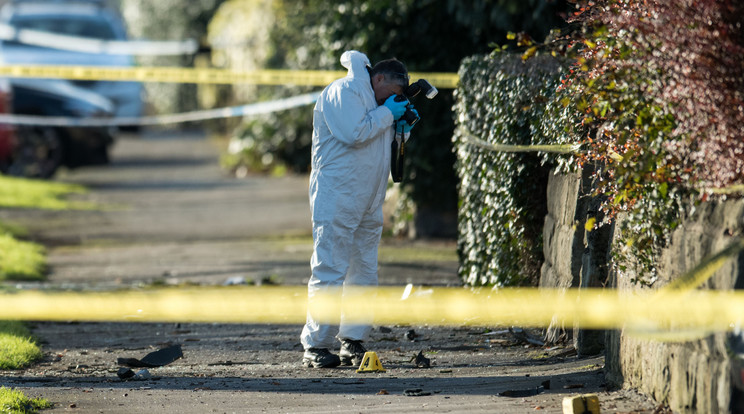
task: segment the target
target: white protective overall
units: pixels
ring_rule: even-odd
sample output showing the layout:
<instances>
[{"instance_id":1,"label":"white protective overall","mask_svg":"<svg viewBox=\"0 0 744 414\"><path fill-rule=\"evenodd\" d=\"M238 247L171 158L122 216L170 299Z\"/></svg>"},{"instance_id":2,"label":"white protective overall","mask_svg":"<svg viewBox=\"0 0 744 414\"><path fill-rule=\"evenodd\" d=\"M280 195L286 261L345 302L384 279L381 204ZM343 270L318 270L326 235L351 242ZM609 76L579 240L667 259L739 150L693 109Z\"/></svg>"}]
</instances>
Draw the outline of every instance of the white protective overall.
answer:
<instances>
[{"instance_id":1,"label":"white protective overall","mask_svg":"<svg viewBox=\"0 0 744 414\"><path fill-rule=\"evenodd\" d=\"M369 286L378 284L378 245L381 237L383 221L382 208L390 170L391 141L394 135L394 116L388 108L377 104L367 68L371 63L365 54L355 51L345 51L341 58L341 64L348 69L348 75L331 83L320 95L314 108L311 171L309 186L309 195L313 228L314 250L311 261L312 274L308 284L309 301L320 292L354 285ZM300 338L304 348L332 348L335 337L340 339L365 340L371 328L370 324L346 324L341 314L339 326L317 323L309 312Z\"/></svg>"}]
</instances>

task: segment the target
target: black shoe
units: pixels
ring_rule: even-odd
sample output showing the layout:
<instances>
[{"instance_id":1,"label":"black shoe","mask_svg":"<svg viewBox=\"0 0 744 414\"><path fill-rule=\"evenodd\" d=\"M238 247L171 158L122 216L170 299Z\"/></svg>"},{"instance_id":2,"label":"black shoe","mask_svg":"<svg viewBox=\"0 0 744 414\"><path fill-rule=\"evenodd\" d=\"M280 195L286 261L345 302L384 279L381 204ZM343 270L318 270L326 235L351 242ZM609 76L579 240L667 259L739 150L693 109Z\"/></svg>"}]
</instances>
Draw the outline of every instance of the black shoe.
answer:
<instances>
[{"instance_id":1,"label":"black shoe","mask_svg":"<svg viewBox=\"0 0 744 414\"><path fill-rule=\"evenodd\" d=\"M342 342L339 354L340 360L343 365L350 365L359 366L363 359L364 355L367 351L361 343L362 341L343 339Z\"/></svg>"},{"instance_id":2,"label":"black shoe","mask_svg":"<svg viewBox=\"0 0 744 414\"><path fill-rule=\"evenodd\" d=\"M338 356L333 354L326 348L310 348L304 351L303 364L305 367L318 368L332 368L340 365L340 360Z\"/></svg>"}]
</instances>

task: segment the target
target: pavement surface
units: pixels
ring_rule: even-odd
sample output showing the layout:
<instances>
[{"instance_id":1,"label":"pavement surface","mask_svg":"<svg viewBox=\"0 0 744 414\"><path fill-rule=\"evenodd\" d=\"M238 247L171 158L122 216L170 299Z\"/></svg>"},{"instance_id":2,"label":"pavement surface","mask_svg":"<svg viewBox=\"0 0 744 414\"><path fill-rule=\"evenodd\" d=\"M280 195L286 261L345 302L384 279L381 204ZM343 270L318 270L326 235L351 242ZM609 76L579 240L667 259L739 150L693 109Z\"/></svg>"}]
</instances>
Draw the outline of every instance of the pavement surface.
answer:
<instances>
[{"instance_id":1,"label":"pavement surface","mask_svg":"<svg viewBox=\"0 0 744 414\"><path fill-rule=\"evenodd\" d=\"M500 327L375 326L367 348L376 352L386 372L356 373L356 367L309 369L301 367L300 326L255 324L153 323L38 322L33 323L33 331L40 339L46 357L39 364L19 371L0 371L0 384L19 389L31 397L42 396L55 404L49 413L85 413L414 412L562 413L563 398L591 392L599 396L602 413L662 413L651 400L631 389L610 389L604 380L603 357L579 357L570 346L546 347L534 344L541 332ZM80 198L103 206L93 211L0 210L0 219L25 226L34 239L48 246L50 273L47 282L17 283L19 288L104 290L166 285L220 285L240 283L306 285L312 248L306 176L231 178L218 168L220 145L197 131L149 131L139 136L123 136L114 148L111 165L60 172L58 180L83 184L91 190ZM459 286L455 241L412 241L384 238L380 252L380 283L386 285ZM131 368L135 378L120 379L118 358L141 358L155 350L179 344L184 356L162 367Z\"/></svg>"}]
</instances>

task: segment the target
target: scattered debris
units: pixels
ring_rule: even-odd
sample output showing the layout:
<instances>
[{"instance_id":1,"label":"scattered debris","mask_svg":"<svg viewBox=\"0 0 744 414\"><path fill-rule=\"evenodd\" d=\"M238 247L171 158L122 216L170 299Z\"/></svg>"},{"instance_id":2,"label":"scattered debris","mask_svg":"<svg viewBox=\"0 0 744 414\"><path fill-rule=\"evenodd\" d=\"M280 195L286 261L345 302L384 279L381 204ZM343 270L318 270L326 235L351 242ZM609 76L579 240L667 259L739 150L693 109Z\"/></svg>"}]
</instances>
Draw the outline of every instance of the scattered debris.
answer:
<instances>
[{"instance_id":1,"label":"scattered debris","mask_svg":"<svg viewBox=\"0 0 744 414\"><path fill-rule=\"evenodd\" d=\"M138 371L132 379L137 380L147 380L152 379L152 375L151 374L147 369L143 369Z\"/></svg>"},{"instance_id":2,"label":"scattered debris","mask_svg":"<svg viewBox=\"0 0 744 414\"><path fill-rule=\"evenodd\" d=\"M510 397L527 397L537 395L545 391L545 387L541 385L536 387L532 388L516 390L508 390L498 393L499 396Z\"/></svg>"},{"instance_id":3,"label":"scattered debris","mask_svg":"<svg viewBox=\"0 0 744 414\"><path fill-rule=\"evenodd\" d=\"M427 358L423 355L423 351L420 351L417 355L411 358L411 361L415 362L416 367L419 368L430 368L431 364L431 362L429 358Z\"/></svg>"},{"instance_id":4,"label":"scattered debris","mask_svg":"<svg viewBox=\"0 0 744 414\"><path fill-rule=\"evenodd\" d=\"M152 375L147 369L143 369L136 372L136 373L129 368L121 367L117 372L117 376L122 380L147 380L152 379Z\"/></svg>"},{"instance_id":5,"label":"scattered debris","mask_svg":"<svg viewBox=\"0 0 744 414\"><path fill-rule=\"evenodd\" d=\"M526 343L539 346L544 346L545 342L540 339L536 338L523 329L515 327L512 327L508 329L512 336L520 342Z\"/></svg>"},{"instance_id":6,"label":"scattered debris","mask_svg":"<svg viewBox=\"0 0 744 414\"><path fill-rule=\"evenodd\" d=\"M265 276L263 277L259 280L255 280L253 284L257 286L272 286L281 285L282 282L280 277L277 275L268 275L270 276Z\"/></svg>"},{"instance_id":7,"label":"scattered debris","mask_svg":"<svg viewBox=\"0 0 744 414\"><path fill-rule=\"evenodd\" d=\"M247 285L248 284L244 276L235 276L227 279L223 284L223 286L243 285Z\"/></svg>"},{"instance_id":8,"label":"scattered debris","mask_svg":"<svg viewBox=\"0 0 744 414\"><path fill-rule=\"evenodd\" d=\"M123 380L131 378L135 376L135 374L130 368L126 368L122 367L117 372L117 376L121 379Z\"/></svg>"},{"instance_id":9,"label":"scattered debris","mask_svg":"<svg viewBox=\"0 0 744 414\"><path fill-rule=\"evenodd\" d=\"M570 345L563 350L553 355L551 355L551 358L563 358L571 356L575 356L577 355L577 351L573 345Z\"/></svg>"},{"instance_id":10,"label":"scattered debris","mask_svg":"<svg viewBox=\"0 0 744 414\"><path fill-rule=\"evenodd\" d=\"M404 334L404 338L411 341L416 341L416 338L420 335L416 334L416 333L414 329L410 329Z\"/></svg>"},{"instance_id":11,"label":"scattered debris","mask_svg":"<svg viewBox=\"0 0 744 414\"><path fill-rule=\"evenodd\" d=\"M472 333L474 335L487 335L485 336L494 335L498 335L510 333L510 331L509 329L506 329L502 330L492 331Z\"/></svg>"},{"instance_id":12,"label":"scattered debris","mask_svg":"<svg viewBox=\"0 0 744 414\"><path fill-rule=\"evenodd\" d=\"M251 361L235 361L228 360L224 361L219 361L211 363L208 363L207 366L224 366L243 365L252 365L257 364L257 362Z\"/></svg>"},{"instance_id":13,"label":"scattered debris","mask_svg":"<svg viewBox=\"0 0 744 414\"><path fill-rule=\"evenodd\" d=\"M134 368L143 367L147 368L160 367L171 363L178 359L183 357L182 349L180 345L173 345L150 353L140 360L135 358L117 358L117 364L120 365Z\"/></svg>"},{"instance_id":14,"label":"scattered debris","mask_svg":"<svg viewBox=\"0 0 744 414\"><path fill-rule=\"evenodd\" d=\"M431 395L431 392L425 391L419 388L415 388L417 389L410 389L404 390L404 395L407 396L426 396Z\"/></svg>"},{"instance_id":15,"label":"scattered debris","mask_svg":"<svg viewBox=\"0 0 744 414\"><path fill-rule=\"evenodd\" d=\"M379 395L389 395L389 392L387 390L383 389L382 389L376 394Z\"/></svg>"},{"instance_id":16,"label":"scattered debris","mask_svg":"<svg viewBox=\"0 0 744 414\"><path fill-rule=\"evenodd\" d=\"M392 329L384 326L381 326L378 328L381 333L391 333L392 331Z\"/></svg>"}]
</instances>

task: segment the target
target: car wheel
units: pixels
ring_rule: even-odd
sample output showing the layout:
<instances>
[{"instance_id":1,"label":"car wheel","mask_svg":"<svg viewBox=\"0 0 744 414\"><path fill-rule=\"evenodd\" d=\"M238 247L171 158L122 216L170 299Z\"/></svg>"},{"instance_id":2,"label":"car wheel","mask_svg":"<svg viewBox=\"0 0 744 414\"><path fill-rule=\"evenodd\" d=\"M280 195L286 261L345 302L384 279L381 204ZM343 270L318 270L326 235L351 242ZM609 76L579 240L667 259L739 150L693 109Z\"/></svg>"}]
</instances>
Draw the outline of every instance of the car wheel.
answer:
<instances>
[{"instance_id":1,"label":"car wheel","mask_svg":"<svg viewBox=\"0 0 744 414\"><path fill-rule=\"evenodd\" d=\"M63 147L59 134L54 128L33 126L25 126L19 128L17 132L18 144L7 172L11 175L35 178L51 178L62 163L63 157Z\"/></svg>"}]
</instances>

